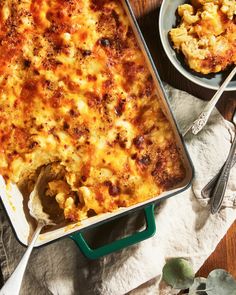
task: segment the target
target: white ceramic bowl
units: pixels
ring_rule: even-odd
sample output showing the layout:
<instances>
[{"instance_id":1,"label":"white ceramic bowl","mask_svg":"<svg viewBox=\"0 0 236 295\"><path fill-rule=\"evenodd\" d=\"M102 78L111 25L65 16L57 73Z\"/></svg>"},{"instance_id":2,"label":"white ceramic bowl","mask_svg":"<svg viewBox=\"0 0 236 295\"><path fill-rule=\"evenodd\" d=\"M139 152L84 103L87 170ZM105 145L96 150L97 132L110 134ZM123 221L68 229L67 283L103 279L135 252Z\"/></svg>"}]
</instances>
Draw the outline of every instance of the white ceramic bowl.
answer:
<instances>
[{"instance_id":1,"label":"white ceramic bowl","mask_svg":"<svg viewBox=\"0 0 236 295\"><path fill-rule=\"evenodd\" d=\"M188 79L197 84L206 88L211 89L217 90L229 73L229 70L215 74L203 75L197 73L191 70L185 63L181 55L176 52L173 48L169 39L168 32L174 27L176 27L176 13L178 6L182 4L188 2L185 0L163 0L160 12L159 21L159 28L161 40L164 49L168 57L171 62L180 73ZM227 87L227 91L236 91L236 75L232 80Z\"/></svg>"}]
</instances>

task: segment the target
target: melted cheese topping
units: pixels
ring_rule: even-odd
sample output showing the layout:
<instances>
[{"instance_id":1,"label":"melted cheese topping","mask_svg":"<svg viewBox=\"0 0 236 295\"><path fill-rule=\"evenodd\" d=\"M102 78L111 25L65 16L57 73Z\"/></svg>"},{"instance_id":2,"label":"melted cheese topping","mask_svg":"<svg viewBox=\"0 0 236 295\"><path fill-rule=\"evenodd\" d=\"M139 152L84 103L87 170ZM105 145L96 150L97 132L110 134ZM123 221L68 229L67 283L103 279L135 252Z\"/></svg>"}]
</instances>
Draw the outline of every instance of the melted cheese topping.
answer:
<instances>
[{"instance_id":1,"label":"melted cheese topping","mask_svg":"<svg viewBox=\"0 0 236 295\"><path fill-rule=\"evenodd\" d=\"M65 218L76 221L86 218L92 215L115 210L120 207L129 206L153 197L177 185L184 177L185 172L175 143L175 139L169 123L161 110L152 77L146 65L120 1L114 0L8 0L0 2L0 175L17 184L34 181L41 166L50 164L55 177L48 185L45 198L54 198L64 212Z\"/></svg>"},{"instance_id":2,"label":"melted cheese topping","mask_svg":"<svg viewBox=\"0 0 236 295\"><path fill-rule=\"evenodd\" d=\"M196 71L205 74L218 72L224 70L229 66L236 63L236 0L192 0L192 5L188 4L183 4L178 7L178 13L181 18L181 22L179 27L175 28L170 31L170 36L175 48L183 53L186 61L190 68Z\"/></svg>"}]
</instances>

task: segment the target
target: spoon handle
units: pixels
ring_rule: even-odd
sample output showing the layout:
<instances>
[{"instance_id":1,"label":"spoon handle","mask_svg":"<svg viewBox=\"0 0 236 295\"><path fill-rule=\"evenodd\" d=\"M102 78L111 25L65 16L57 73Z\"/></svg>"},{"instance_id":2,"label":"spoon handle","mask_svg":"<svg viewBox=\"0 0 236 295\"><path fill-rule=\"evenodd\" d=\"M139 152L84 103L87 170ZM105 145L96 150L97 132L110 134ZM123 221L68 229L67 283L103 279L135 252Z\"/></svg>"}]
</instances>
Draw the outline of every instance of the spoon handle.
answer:
<instances>
[{"instance_id":1,"label":"spoon handle","mask_svg":"<svg viewBox=\"0 0 236 295\"><path fill-rule=\"evenodd\" d=\"M185 136L191 129L192 134L196 135L197 134L201 131L206 124L216 104L220 98L225 89L236 73L236 66L235 66L223 83L209 102L208 102L203 110L198 117L187 129L183 134Z\"/></svg>"},{"instance_id":2,"label":"spoon handle","mask_svg":"<svg viewBox=\"0 0 236 295\"><path fill-rule=\"evenodd\" d=\"M230 172L230 170L234 156L234 155L236 148L236 135L235 135L233 143L231 147L230 152L220 176L214 189L213 192L211 199L211 213L214 214L218 212L222 204L225 193L226 187L227 185Z\"/></svg>"},{"instance_id":3,"label":"spoon handle","mask_svg":"<svg viewBox=\"0 0 236 295\"><path fill-rule=\"evenodd\" d=\"M13 295L18 295L20 291L21 285L28 261L32 251L35 243L42 229L45 225L44 223L40 222L39 222L37 227L34 233L31 241L25 253L21 259L18 265L12 274L3 287L0 291L0 295L10 295L15 294Z\"/></svg>"},{"instance_id":4,"label":"spoon handle","mask_svg":"<svg viewBox=\"0 0 236 295\"><path fill-rule=\"evenodd\" d=\"M215 186L220 175L222 171L224 166L222 166L222 167L218 173L207 183L203 189L202 188L201 194L203 198L209 198L212 191ZM235 152L231 166L231 169L236 163L236 154Z\"/></svg>"}]
</instances>

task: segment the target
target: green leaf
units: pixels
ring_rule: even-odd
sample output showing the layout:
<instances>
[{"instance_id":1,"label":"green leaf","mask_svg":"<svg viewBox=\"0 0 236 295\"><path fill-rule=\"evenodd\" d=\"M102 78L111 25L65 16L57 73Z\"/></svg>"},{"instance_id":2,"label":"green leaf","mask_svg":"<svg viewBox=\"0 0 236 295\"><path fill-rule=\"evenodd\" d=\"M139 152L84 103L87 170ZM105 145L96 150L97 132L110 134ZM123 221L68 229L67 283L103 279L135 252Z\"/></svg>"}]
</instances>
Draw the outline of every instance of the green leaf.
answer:
<instances>
[{"instance_id":1,"label":"green leaf","mask_svg":"<svg viewBox=\"0 0 236 295\"><path fill-rule=\"evenodd\" d=\"M194 279L194 283L193 284L189 289L189 295L206 295L208 294L204 291L199 291L201 290L205 290L206 288L206 278L200 277L198 277Z\"/></svg>"},{"instance_id":2,"label":"green leaf","mask_svg":"<svg viewBox=\"0 0 236 295\"><path fill-rule=\"evenodd\" d=\"M211 272L208 277L206 281L206 285L207 293L209 295L236 295L236 282L235 280L229 273L222 269L216 269Z\"/></svg>"},{"instance_id":3,"label":"green leaf","mask_svg":"<svg viewBox=\"0 0 236 295\"><path fill-rule=\"evenodd\" d=\"M165 264L165 265L163 269L163 278L165 282L173 287L173 288L178 289L185 289L189 288L192 284L194 280L194 273L192 268L188 261L182 258L175 258L170 260Z\"/></svg>"}]
</instances>

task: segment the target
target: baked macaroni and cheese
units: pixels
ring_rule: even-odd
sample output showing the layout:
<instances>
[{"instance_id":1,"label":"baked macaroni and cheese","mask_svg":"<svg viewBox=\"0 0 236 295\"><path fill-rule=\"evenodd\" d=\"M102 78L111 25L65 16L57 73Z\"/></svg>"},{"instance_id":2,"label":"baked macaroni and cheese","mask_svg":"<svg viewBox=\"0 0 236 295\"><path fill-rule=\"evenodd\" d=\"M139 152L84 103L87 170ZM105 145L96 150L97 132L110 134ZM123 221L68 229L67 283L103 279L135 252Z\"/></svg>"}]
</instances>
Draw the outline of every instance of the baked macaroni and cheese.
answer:
<instances>
[{"instance_id":1,"label":"baked macaroni and cheese","mask_svg":"<svg viewBox=\"0 0 236 295\"><path fill-rule=\"evenodd\" d=\"M176 50L182 52L189 67L195 71L204 74L215 73L224 70L229 66L236 63L236 0L192 0L190 4L183 4L178 7L178 14L181 19L180 25L170 31L170 37Z\"/></svg>"},{"instance_id":2,"label":"baked macaroni and cheese","mask_svg":"<svg viewBox=\"0 0 236 295\"><path fill-rule=\"evenodd\" d=\"M18 184L31 183L31 189L42 166L50 164L55 177L48 185L45 191L45 198L56 200L63 212L66 220L79 221L93 215L111 211L138 203L153 197L175 186L184 179L185 173L170 124L161 109L152 77L146 65L120 0L6 0L0 2L0 174L8 181Z\"/></svg>"}]
</instances>

